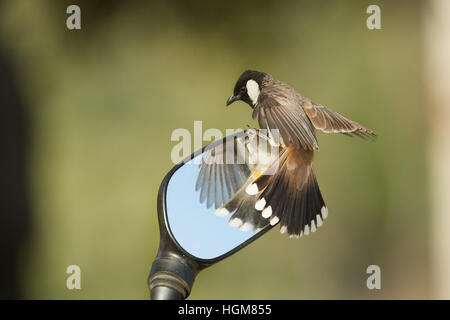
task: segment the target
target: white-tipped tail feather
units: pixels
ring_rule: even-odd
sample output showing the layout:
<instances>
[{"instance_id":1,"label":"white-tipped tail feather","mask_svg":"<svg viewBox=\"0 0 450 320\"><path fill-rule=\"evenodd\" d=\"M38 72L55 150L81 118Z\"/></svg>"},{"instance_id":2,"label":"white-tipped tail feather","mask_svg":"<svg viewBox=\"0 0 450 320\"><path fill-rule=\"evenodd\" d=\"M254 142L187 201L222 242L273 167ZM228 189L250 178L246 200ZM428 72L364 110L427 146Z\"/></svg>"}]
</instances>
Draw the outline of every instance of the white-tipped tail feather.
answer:
<instances>
[{"instance_id":1,"label":"white-tipped tail feather","mask_svg":"<svg viewBox=\"0 0 450 320\"><path fill-rule=\"evenodd\" d=\"M265 206L266 202L267 201L263 198L262 198L256 202L255 205L255 209L259 211L263 210Z\"/></svg>"},{"instance_id":2,"label":"white-tipped tail feather","mask_svg":"<svg viewBox=\"0 0 450 320\"><path fill-rule=\"evenodd\" d=\"M228 224L230 225L228 226L235 227L240 227L242 224L243 223L241 219L237 218L234 218L230 220Z\"/></svg>"},{"instance_id":3,"label":"white-tipped tail feather","mask_svg":"<svg viewBox=\"0 0 450 320\"><path fill-rule=\"evenodd\" d=\"M313 232L316 232L318 227L321 227L323 224L323 220L327 217L328 211L326 207L322 207L321 212L323 219L321 217L319 213L316 216L316 224L314 220L312 220L310 226L309 225L305 225L303 230L301 231L299 235L297 234L290 234L289 237L292 238L300 238L304 235L308 235ZM283 225L280 229L280 233L286 233L287 229L287 226Z\"/></svg>"},{"instance_id":4,"label":"white-tipped tail feather","mask_svg":"<svg viewBox=\"0 0 450 320\"><path fill-rule=\"evenodd\" d=\"M323 222L319 214L317 214L316 217L317 223L317 227L319 227L323 225Z\"/></svg>"},{"instance_id":5,"label":"white-tipped tail feather","mask_svg":"<svg viewBox=\"0 0 450 320\"><path fill-rule=\"evenodd\" d=\"M215 210L214 214L217 216L225 216L229 214L230 212L225 208L219 208Z\"/></svg>"},{"instance_id":6,"label":"white-tipped tail feather","mask_svg":"<svg viewBox=\"0 0 450 320\"><path fill-rule=\"evenodd\" d=\"M327 207L323 206L321 209L322 218L325 219L326 219L328 215L328 211Z\"/></svg>"},{"instance_id":7,"label":"white-tipped tail feather","mask_svg":"<svg viewBox=\"0 0 450 320\"><path fill-rule=\"evenodd\" d=\"M310 230L309 229L309 225L305 225L304 229L304 233L305 235L309 235Z\"/></svg>"},{"instance_id":8,"label":"white-tipped tail feather","mask_svg":"<svg viewBox=\"0 0 450 320\"><path fill-rule=\"evenodd\" d=\"M269 218L272 214L272 208L269 204L269 206L265 208L262 212L262 216L265 218Z\"/></svg>"},{"instance_id":9,"label":"white-tipped tail feather","mask_svg":"<svg viewBox=\"0 0 450 320\"><path fill-rule=\"evenodd\" d=\"M279 222L279 218L276 216L275 216L270 220L270 224L273 226L275 225Z\"/></svg>"},{"instance_id":10,"label":"white-tipped tail feather","mask_svg":"<svg viewBox=\"0 0 450 320\"><path fill-rule=\"evenodd\" d=\"M244 232L246 232L252 229L253 229L253 224L249 223L250 222L245 222L245 223L241 225L239 229Z\"/></svg>"},{"instance_id":11,"label":"white-tipped tail feather","mask_svg":"<svg viewBox=\"0 0 450 320\"><path fill-rule=\"evenodd\" d=\"M258 188L256 184L254 183L249 185L248 185L245 190L247 194L252 195L256 195L258 192Z\"/></svg>"}]
</instances>

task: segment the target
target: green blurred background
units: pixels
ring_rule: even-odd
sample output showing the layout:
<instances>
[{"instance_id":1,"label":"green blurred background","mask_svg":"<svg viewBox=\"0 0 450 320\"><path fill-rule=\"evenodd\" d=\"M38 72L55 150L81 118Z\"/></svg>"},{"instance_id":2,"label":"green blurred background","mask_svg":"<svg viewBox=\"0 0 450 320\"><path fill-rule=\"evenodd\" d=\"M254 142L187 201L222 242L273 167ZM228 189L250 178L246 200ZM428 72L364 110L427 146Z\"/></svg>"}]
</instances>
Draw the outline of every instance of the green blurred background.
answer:
<instances>
[{"instance_id":1,"label":"green blurred background","mask_svg":"<svg viewBox=\"0 0 450 320\"><path fill-rule=\"evenodd\" d=\"M264 71L291 85L306 96L375 130L378 135L376 142L318 133L321 150L316 154L315 169L330 215L320 231L298 241L279 234L277 228L235 255L198 274L190 299L331 299L427 298L432 296L430 281L430 251L425 148L426 127L424 103L421 25L423 6L420 1L223 1L215 3L203 1L138 2L112 1L3 1L0 5L0 43L14 70L29 118L29 152L27 157L31 210L31 230L20 251L18 269L21 297L43 299L145 299L149 297L146 280L159 243L156 209L156 197L160 182L171 167L171 132L178 127L193 130L193 120L203 120L203 128L241 128L258 125L251 118L251 110L241 102L225 109L225 103L239 74L247 68ZM74 2L82 8L82 30L71 31L66 28L66 7ZM80 265L82 273L82 290L66 290L66 267L73 264ZM382 30L368 30L366 8L376 2L382 9ZM380 265L382 273L382 290L368 290L366 268L373 264Z\"/></svg>"}]
</instances>

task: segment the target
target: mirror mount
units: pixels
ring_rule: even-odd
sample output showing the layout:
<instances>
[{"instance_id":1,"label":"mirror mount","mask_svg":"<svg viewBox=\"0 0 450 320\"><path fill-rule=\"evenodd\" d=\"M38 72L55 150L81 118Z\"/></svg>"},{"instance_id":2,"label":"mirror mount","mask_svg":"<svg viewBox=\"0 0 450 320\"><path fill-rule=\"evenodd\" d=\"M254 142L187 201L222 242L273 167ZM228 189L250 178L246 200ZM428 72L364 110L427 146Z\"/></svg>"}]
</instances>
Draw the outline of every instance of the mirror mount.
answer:
<instances>
[{"instance_id":1,"label":"mirror mount","mask_svg":"<svg viewBox=\"0 0 450 320\"><path fill-rule=\"evenodd\" d=\"M186 299L189 295L196 276L200 270L207 267L184 254L183 254L167 230L167 216L165 213L165 197L168 183L172 175L181 165L176 165L166 176L162 182L159 189L157 203L158 218L160 234L160 246L156 257L153 263L148 280L148 284L150 291L150 300L181 300Z\"/></svg>"},{"instance_id":2,"label":"mirror mount","mask_svg":"<svg viewBox=\"0 0 450 320\"><path fill-rule=\"evenodd\" d=\"M194 282L195 277L198 272L198 267L194 265L190 265L188 261L184 261L183 257L176 254L167 254L167 252L164 254L158 255L152 266L149 279L150 297L153 300L182 300L188 297Z\"/></svg>"},{"instance_id":3,"label":"mirror mount","mask_svg":"<svg viewBox=\"0 0 450 320\"><path fill-rule=\"evenodd\" d=\"M196 276L201 270L213 264L196 260L182 251L179 246L168 231L168 224L166 210L166 194L169 181L175 171L179 169L186 161L182 162L174 166L165 177L162 182L158 191L157 204L158 220L160 235L160 243L157 255L152 265L148 280L148 284L150 291L150 300L184 300L189 296Z\"/></svg>"}]
</instances>

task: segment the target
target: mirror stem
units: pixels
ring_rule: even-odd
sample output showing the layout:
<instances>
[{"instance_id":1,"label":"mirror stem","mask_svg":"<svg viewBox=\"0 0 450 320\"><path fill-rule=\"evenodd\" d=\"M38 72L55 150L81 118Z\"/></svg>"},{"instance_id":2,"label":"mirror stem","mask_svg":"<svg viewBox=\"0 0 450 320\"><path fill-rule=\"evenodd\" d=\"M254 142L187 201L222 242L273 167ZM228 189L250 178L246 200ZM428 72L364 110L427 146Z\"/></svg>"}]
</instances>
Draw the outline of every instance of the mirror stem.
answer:
<instances>
[{"instance_id":1,"label":"mirror stem","mask_svg":"<svg viewBox=\"0 0 450 320\"><path fill-rule=\"evenodd\" d=\"M150 292L150 298L153 300L182 300L187 298L190 293L195 278L196 272L193 270L196 270L195 266L190 266L187 260L172 252L161 255L159 251L158 255L153 263L148 281Z\"/></svg>"},{"instance_id":2,"label":"mirror stem","mask_svg":"<svg viewBox=\"0 0 450 320\"><path fill-rule=\"evenodd\" d=\"M151 294L150 296L151 300L184 300L184 298L180 292L172 288L164 286L156 286L151 290Z\"/></svg>"}]
</instances>

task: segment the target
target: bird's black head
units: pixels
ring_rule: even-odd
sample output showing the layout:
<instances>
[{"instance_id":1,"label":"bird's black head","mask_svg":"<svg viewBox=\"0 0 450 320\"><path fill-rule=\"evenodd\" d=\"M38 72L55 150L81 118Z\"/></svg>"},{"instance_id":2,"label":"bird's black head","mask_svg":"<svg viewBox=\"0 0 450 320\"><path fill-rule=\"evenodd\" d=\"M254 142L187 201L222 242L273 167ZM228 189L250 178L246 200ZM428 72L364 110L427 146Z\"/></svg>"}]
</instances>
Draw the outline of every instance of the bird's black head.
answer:
<instances>
[{"instance_id":1,"label":"bird's black head","mask_svg":"<svg viewBox=\"0 0 450 320\"><path fill-rule=\"evenodd\" d=\"M266 74L261 72L250 70L246 70L248 71L243 72L237 81L234 88L233 95L228 99L226 104L227 106L234 102L234 101L241 100L249 104L252 108L256 105L257 101L261 88L262 83L264 78Z\"/></svg>"}]
</instances>

